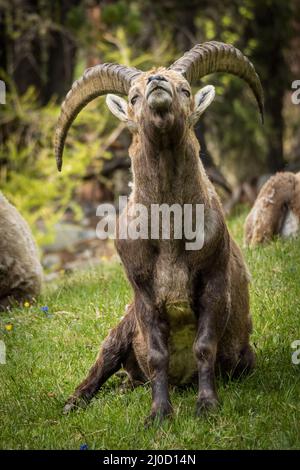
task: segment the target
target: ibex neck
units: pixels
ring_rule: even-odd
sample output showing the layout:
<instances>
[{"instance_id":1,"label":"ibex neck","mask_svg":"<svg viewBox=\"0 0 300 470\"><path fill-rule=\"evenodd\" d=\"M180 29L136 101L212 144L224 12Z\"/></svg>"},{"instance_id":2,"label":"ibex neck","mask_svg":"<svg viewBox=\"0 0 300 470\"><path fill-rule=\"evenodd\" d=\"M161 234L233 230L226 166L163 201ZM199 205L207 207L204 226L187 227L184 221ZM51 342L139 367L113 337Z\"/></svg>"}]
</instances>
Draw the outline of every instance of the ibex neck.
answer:
<instances>
[{"instance_id":1,"label":"ibex neck","mask_svg":"<svg viewBox=\"0 0 300 470\"><path fill-rule=\"evenodd\" d=\"M135 202L144 204L165 203L172 204L177 203L181 204L188 203L205 203L208 201L207 188L207 177L199 157L199 146L195 136L191 131L179 142L174 139L162 136L159 142L152 143L150 139L137 137L131 148L132 166L133 173L134 191L133 195Z\"/></svg>"}]
</instances>

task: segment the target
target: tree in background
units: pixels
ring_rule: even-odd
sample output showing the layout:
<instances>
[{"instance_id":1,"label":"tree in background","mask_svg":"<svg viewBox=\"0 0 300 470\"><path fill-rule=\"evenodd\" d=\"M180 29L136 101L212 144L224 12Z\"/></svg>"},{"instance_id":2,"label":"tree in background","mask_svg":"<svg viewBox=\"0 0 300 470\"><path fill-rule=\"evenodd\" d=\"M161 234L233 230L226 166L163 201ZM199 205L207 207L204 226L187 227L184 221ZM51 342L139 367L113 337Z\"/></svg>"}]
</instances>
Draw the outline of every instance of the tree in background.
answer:
<instances>
[{"instance_id":1,"label":"tree in background","mask_svg":"<svg viewBox=\"0 0 300 470\"><path fill-rule=\"evenodd\" d=\"M253 60L257 65L264 87L266 115L267 165L268 171L273 172L284 169L285 163L283 149L284 121L283 113L284 99L285 93L291 88L291 73L286 57L291 43L291 39L293 35L292 26L292 2L288 0L284 1L278 0L258 1L260 0L250 0L247 2L249 10L252 14L245 26L245 34L243 38L245 42L255 41L255 46L252 51Z\"/></svg>"},{"instance_id":2,"label":"tree in background","mask_svg":"<svg viewBox=\"0 0 300 470\"><path fill-rule=\"evenodd\" d=\"M83 5L80 0L55 0L50 2L45 0L14 0L8 1L0 0L0 68L4 69L13 81L19 93L24 94L30 86L34 86L41 104L45 104L54 96L63 98L72 84L76 59L76 54L78 46L74 32L82 21Z\"/></svg>"}]
</instances>

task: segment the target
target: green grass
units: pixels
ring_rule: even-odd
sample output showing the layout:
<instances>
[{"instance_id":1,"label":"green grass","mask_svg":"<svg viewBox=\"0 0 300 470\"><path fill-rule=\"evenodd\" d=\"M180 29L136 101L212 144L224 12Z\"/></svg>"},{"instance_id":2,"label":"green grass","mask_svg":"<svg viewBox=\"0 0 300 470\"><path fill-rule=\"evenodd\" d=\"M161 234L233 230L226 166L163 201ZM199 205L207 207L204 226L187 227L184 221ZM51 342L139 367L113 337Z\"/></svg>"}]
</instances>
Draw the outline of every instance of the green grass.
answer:
<instances>
[{"instance_id":1,"label":"green grass","mask_svg":"<svg viewBox=\"0 0 300 470\"><path fill-rule=\"evenodd\" d=\"M117 323L131 297L131 291L120 265L115 264L69 276L64 275L58 283L50 285L36 305L21 309L14 309L12 313L0 316L0 339L4 340L7 348L7 364L0 367L0 449L78 449L84 442L92 449L207 449L300 448L300 366L291 364L291 343L300 337L300 239L296 241L275 241L267 246L244 252L253 277L251 288L251 307L254 319L254 331L252 339L257 352L258 361L255 373L241 381L225 383L219 380L218 385L222 405L218 413L204 419L194 418L196 390L192 388L185 390L171 389L171 396L175 411L173 419L160 426L144 430L143 421L150 408L150 390L148 386L138 388L130 392L120 393L118 377L111 378L88 407L67 416L61 415L64 401L83 377L93 362L101 342L111 327ZM241 212L229 221L231 232L241 245L242 229L245 214ZM50 316L46 316L39 308L48 305ZM10 322L13 326L12 331L6 331L5 327Z\"/></svg>"}]
</instances>

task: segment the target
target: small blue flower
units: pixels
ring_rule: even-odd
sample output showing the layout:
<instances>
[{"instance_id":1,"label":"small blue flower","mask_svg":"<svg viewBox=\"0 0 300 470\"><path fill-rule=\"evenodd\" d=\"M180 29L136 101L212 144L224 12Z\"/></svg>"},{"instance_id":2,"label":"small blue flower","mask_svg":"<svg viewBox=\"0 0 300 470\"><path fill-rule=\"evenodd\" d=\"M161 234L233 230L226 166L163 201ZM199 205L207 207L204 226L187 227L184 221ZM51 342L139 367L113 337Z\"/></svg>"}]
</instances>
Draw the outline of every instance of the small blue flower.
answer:
<instances>
[{"instance_id":1,"label":"small blue flower","mask_svg":"<svg viewBox=\"0 0 300 470\"><path fill-rule=\"evenodd\" d=\"M43 306L39 308L41 309L40 310L44 313L46 318L52 318L50 317L54 316L49 313L49 307L47 306Z\"/></svg>"},{"instance_id":2,"label":"small blue flower","mask_svg":"<svg viewBox=\"0 0 300 470\"><path fill-rule=\"evenodd\" d=\"M80 450L88 450L88 445L87 444L84 444L80 445Z\"/></svg>"}]
</instances>

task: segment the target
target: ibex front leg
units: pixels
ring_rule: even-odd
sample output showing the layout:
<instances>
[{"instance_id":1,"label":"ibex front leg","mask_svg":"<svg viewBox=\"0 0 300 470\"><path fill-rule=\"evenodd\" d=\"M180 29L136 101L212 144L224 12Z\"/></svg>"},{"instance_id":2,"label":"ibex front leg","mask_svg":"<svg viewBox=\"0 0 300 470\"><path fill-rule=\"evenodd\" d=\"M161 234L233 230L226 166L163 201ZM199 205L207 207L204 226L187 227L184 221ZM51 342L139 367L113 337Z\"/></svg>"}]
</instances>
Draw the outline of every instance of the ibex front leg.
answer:
<instances>
[{"instance_id":1,"label":"ibex front leg","mask_svg":"<svg viewBox=\"0 0 300 470\"><path fill-rule=\"evenodd\" d=\"M201 415L202 413L216 408L218 404L218 399L215 381L215 368L219 331L223 324L225 324L228 313L225 276L221 273L207 282L203 293L200 300L198 313L199 317L198 329L196 339L194 345L194 352L196 357L198 369L198 394L196 411L197 415Z\"/></svg>"},{"instance_id":2,"label":"ibex front leg","mask_svg":"<svg viewBox=\"0 0 300 470\"><path fill-rule=\"evenodd\" d=\"M147 346L147 358L149 374L152 390L152 403L151 412L145 421L146 426L150 424L155 420L161 421L166 417L172 413L172 406L170 401L168 385L168 370L169 360L168 345L169 327L167 322L162 313L153 307L141 305L141 301L136 310L139 315L139 320Z\"/></svg>"}]
</instances>

